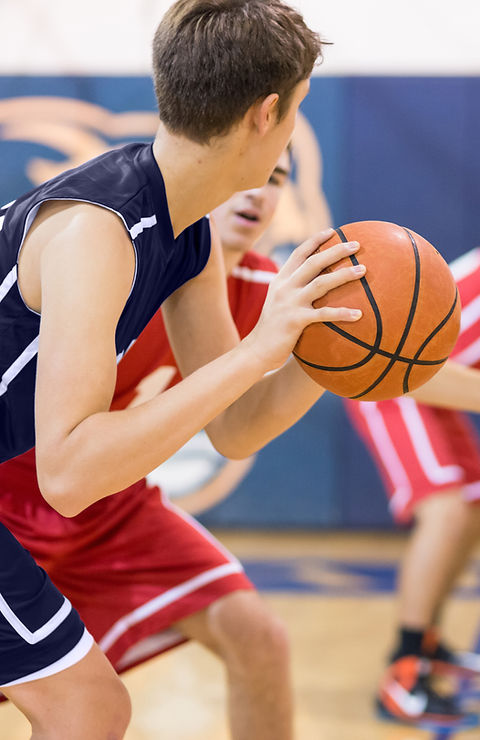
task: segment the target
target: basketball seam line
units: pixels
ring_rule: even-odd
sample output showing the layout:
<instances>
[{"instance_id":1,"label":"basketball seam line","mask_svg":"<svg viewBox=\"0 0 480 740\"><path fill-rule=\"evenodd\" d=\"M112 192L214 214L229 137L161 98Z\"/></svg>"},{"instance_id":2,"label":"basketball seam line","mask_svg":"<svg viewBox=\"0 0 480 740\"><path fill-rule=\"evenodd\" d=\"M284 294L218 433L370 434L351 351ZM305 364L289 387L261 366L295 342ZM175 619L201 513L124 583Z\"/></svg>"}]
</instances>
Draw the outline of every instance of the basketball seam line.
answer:
<instances>
[{"instance_id":1,"label":"basketball seam line","mask_svg":"<svg viewBox=\"0 0 480 740\"><path fill-rule=\"evenodd\" d=\"M404 230L410 238L414 256L415 270L414 289L408 316L405 325L403 333L397 346L395 354L399 353L405 343L412 325L418 301L420 285L420 259L416 242L413 236L405 227ZM392 358L387 366L377 379L365 390L350 398L355 399L360 398L374 389L384 378L395 364L396 360ZM408 392L408 381L406 385L405 377L404 375L403 386L403 393ZM405 384L407 387L405 391Z\"/></svg>"},{"instance_id":2,"label":"basketball seam line","mask_svg":"<svg viewBox=\"0 0 480 740\"><path fill-rule=\"evenodd\" d=\"M449 357L438 360L419 360L418 357L435 335L446 323L454 311L458 298L458 289L450 310L444 318L425 340L412 358L406 358L399 354L408 336L414 317L418 300L420 281L420 260L416 243L413 234L407 229L402 227L409 237L412 244L415 261L415 282L411 305L403 333L395 352L391 353L380 348L382 329L381 316L367 280L363 278L360 279L376 319L377 332L374 344L368 344L330 322L325 322L325 326L343 336L354 343L369 350L368 355L359 362L349 366L340 367L324 366L309 362L293 352L297 360L315 369L330 371L345 371L355 369L367 363L375 353L391 359L388 365L376 380L365 390L350 398L357 399L365 395L376 387L383 379L397 361L406 363L408 367L403 380L403 393L408 392L409 388L408 382L413 366L442 365ZM341 228L334 229L343 243L348 241ZM358 264L358 261L354 255L350 257L352 264Z\"/></svg>"},{"instance_id":3,"label":"basketball seam line","mask_svg":"<svg viewBox=\"0 0 480 740\"><path fill-rule=\"evenodd\" d=\"M414 355L414 360L424 350L427 345L448 321L453 313L457 304L458 300L458 288L456 287L455 293L455 297L452 305L450 309L444 318L425 340ZM406 384L407 390L404 390L404 393L408 391L408 378L414 364L419 364L416 362L410 365L405 374L404 385L404 389ZM449 358L447 357L444 362Z\"/></svg>"}]
</instances>

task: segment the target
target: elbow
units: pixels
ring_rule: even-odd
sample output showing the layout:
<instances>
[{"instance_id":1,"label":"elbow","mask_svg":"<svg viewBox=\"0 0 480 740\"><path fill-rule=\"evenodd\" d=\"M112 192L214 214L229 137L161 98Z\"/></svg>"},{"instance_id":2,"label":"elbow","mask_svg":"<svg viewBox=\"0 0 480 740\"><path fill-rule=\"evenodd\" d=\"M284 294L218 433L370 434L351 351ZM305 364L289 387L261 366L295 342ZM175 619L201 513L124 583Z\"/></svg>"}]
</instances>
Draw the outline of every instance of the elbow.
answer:
<instances>
[{"instance_id":1,"label":"elbow","mask_svg":"<svg viewBox=\"0 0 480 740\"><path fill-rule=\"evenodd\" d=\"M68 518L74 517L82 511L79 501L78 491L72 481L68 480L68 476L59 474L55 475L42 474L38 473L38 480L40 491L45 501L56 511L62 516Z\"/></svg>"},{"instance_id":2,"label":"elbow","mask_svg":"<svg viewBox=\"0 0 480 740\"><path fill-rule=\"evenodd\" d=\"M241 441L227 440L222 435L219 439L214 435L210 436L210 441L217 452L224 457L233 460L243 460L252 456L258 451L246 440L242 443Z\"/></svg>"}]
</instances>

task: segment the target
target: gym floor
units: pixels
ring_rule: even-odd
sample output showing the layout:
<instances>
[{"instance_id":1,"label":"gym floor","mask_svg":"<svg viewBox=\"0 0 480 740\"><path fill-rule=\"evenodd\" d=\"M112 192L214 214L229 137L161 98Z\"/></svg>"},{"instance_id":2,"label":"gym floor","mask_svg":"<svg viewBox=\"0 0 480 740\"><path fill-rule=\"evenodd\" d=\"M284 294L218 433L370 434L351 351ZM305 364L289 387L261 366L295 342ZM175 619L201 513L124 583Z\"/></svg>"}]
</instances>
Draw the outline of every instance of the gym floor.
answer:
<instances>
[{"instance_id":1,"label":"gym floor","mask_svg":"<svg viewBox=\"0 0 480 740\"><path fill-rule=\"evenodd\" d=\"M480 737L480 728L454 733L440 733L381 722L374 716L372 698L393 638L395 615L395 571L405 543L405 534L307 533L246 533L214 532L242 560L248 573L273 609L285 620L291 636L297 709L297 739L302 740L430 740L453 738L460 740ZM134 716L125 740L227 740L228 733L225 715L225 692L222 668L215 658L197 645L187 644L125 674L125 682L132 696ZM445 614L445 634L447 641L459 648L471 648L477 641L479 626L480 548L473 563L459 584ZM13 706L0 706L0 740L28 740L29 725Z\"/></svg>"}]
</instances>

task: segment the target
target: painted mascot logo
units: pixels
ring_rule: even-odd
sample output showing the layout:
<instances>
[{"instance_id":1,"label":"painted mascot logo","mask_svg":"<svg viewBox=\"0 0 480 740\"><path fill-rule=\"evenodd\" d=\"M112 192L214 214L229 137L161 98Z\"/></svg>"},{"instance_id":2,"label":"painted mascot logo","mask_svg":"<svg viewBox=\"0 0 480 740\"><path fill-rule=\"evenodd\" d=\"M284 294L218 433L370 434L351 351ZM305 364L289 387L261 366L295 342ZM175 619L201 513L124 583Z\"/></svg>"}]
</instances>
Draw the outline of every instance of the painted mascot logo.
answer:
<instances>
[{"instance_id":1,"label":"painted mascot logo","mask_svg":"<svg viewBox=\"0 0 480 740\"><path fill-rule=\"evenodd\" d=\"M4 141L25 142L43 145L56 152L54 156L32 156L25 164L25 174L32 185L37 185L67 169L77 166L111 148L133 140L149 140L154 137L158 123L158 115L150 111L132 111L115 113L94 103L71 98L48 96L27 96L0 100L0 139ZM314 131L305 117L299 114L293 141L292 154L295 165L295 178L290 180L283 193L281 202L272 225L259 246L261 251L268 252L275 246L283 244L297 244L318 230L330 224L330 212L321 186L322 174L322 161L320 147ZM58 153L63 157L57 161Z\"/></svg>"}]
</instances>

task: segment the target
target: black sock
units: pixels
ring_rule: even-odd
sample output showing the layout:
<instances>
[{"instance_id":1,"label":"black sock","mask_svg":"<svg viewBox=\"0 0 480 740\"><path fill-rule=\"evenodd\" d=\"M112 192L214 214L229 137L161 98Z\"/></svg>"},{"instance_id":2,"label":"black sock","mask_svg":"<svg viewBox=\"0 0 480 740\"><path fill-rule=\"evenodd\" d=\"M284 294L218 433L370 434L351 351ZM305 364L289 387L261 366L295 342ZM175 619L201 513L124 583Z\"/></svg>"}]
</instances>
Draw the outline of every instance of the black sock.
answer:
<instances>
[{"instance_id":1,"label":"black sock","mask_svg":"<svg viewBox=\"0 0 480 740\"><path fill-rule=\"evenodd\" d=\"M400 628L398 632L398 639L397 646L390 659L392 662L407 655L411 655L422 656L422 644L425 631L423 630L413 630L404 628Z\"/></svg>"}]
</instances>

